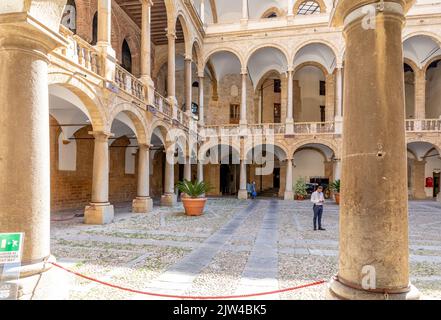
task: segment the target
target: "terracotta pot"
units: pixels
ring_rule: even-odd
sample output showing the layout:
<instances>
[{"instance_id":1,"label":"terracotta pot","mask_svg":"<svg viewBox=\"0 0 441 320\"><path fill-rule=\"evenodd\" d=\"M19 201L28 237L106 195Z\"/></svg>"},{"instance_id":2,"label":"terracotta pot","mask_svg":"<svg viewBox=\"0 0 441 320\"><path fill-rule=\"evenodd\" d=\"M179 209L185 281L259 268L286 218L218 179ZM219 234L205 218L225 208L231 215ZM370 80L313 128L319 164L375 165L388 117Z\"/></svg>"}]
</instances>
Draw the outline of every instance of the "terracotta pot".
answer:
<instances>
[{"instance_id":1,"label":"terracotta pot","mask_svg":"<svg viewBox=\"0 0 441 320\"><path fill-rule=\"evenodd\" d=\"M296 195L296 199L301 201L304 200L304 196L300 195Z\"/></svg>"},{"instance_id":2,"label":"terracotta pot","mask_svg":"<svg viewBox=\"0 0 441 320\"><path fill-rule=\"evenodd\" d=\"M338 205L340 204L340 194L339 193L335 193L334 196L335 196L335 200Z\"/></svg>"},{"instance_id":3,"label":"terracotta pot","mask_svg":"<svg viewBox=\"0 0 441 320\"><path fill-rule=\"evenodd\" d=\"M185 211L186 215L191 216L197 216L202 215L207 199L208 198L195 198L183 197L185 198L181 198Z\"/></svg>"}]
</instances>

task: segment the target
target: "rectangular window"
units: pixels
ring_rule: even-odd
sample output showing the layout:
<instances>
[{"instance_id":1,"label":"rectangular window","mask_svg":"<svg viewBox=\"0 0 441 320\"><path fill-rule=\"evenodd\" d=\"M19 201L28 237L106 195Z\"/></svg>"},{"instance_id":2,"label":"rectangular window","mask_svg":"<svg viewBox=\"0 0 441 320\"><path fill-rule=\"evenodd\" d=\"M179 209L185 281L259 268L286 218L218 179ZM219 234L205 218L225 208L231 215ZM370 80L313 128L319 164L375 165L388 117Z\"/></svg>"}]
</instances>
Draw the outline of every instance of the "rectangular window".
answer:
<instances>
[{"instance_id":1,"label":"rectangular window","mask_svg":"<svg viewBox=\"0 0 441 320\"><path fill-rule=\"evenodd\" d=\"M239 124L240 116L240 106L237 104L230 104L230 124Z\"/></svg>"},{"instance_id":2,"label":"rectangular window","mask_svg":"<svg viewBox=\"0 0 441 320\"><path fill-rule=\"evenodd\" d=\"M274 93L280 93L281 91L281 83L280 79L274 79Z\"/></svg>"},{"instance_id":3,"label":"rectangular window","mask_svg":"<svg viewBox=\"0 0 441 320\"><path fill-rule=\"evenodd\" d=\"M324 81L320 81L320 96L325 96L326 94L326 82Z\"/></svg>"}]
</instances>

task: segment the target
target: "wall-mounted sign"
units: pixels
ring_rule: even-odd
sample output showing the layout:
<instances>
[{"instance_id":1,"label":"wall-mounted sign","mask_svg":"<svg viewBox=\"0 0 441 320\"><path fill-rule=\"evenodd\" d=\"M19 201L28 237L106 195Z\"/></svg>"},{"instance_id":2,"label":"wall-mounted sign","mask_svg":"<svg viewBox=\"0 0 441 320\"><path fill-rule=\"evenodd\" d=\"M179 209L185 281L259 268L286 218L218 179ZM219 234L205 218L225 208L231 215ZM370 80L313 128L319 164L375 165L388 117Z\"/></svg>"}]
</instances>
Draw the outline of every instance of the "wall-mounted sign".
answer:
<instances>
[{"instance_id":1,"label":"wall-mounted sign","mask_svg":"<svg viewBox=\"0 0 441 320\"><path fill-rule=\"evenodd\" d=\"M19 263L21 262L22 247L23 239L23 233L0 233L0 264Z\"/></svg>"}]
</instances>

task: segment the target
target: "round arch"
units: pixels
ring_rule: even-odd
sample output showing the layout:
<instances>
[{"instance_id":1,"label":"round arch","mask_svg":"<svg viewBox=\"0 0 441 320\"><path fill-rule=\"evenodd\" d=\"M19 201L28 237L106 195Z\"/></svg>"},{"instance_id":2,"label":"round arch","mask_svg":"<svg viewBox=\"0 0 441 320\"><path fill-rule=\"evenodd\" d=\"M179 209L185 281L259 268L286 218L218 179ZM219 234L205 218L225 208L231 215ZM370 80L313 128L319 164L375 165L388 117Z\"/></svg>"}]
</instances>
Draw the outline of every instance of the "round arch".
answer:
<instances>
[{"instance_id":1,"label":"round arch","mask_svg":"<svg viewBox=\"0 0 441 320\"><path fill-rule=\"evenodd\" d=\"M134 125L135 132L134 132L137 138L139 144L147 144L148 142L146 123L146 120L141 112L128 103L122 102L113 107L111 112L109 116L109 132L114 121L120 113L126 114Z\"/></svg>"},{"instance_id":2,"label":"round arch","mask_svg":"<svg viewBox=\"0 0 441 320\"><path fill-rule=\"evenodd\" d=\"M295 156L294 155L298 150L307 145L323 145L329 148L333 153L334 157L338 159L342 156L340 156L340 151L336 142L324 139L318 138L316 139L308 139L300 141L296 143L292 146L291 152L291 156Z\"/></svg>"},{"instance_id":3,"label":"round arch","mask_svg":"<svg viewBox=\"0 0 441 320\"><path fill-rule=\"evenodd\" d=\"M245 66L248 66L250 60L254 55L254 54L263 49L274 49L280 51L284 57L285 58L285 62L288 69L289 61L290 61L289 56L288 50L284 47L278 44L274 43L267 43L269 44L264 44L258 45L250 49L247 54L245 60Z\"/></svg>"},{"instance_id":4,"label":"round arch","mask_svg":"<svg viewBox=\"0 0 441 320\"><path fill-rule=\"evenodd\" d=\"M198 159L202 160L206 160L206 153L216 147L227 146L228 148L232 148L233 154L240 158L240 146L234 144L229 141L228 142L228 143L221 142L214 139L211 139L201 145L198 151Z\"/></svg>"},{"instance_id":5,"label":"round arch","mask_svg":"<svg viewBox=\"0 0 441 320\"><path fill-rule=\"evenodd\" d=\"M184 14L181 10L177 12L176 17L174 24L174 29L172 30L176 30L178 20L183 30L185 53L186 58L187 57L191 57L192 55L192 51L191 53L193 43L192 40L191 34L189 30L189 24L186 19Z\"/></svg>"},{"instance_id":6,"label":"round arch","mask_svg":"<svg viewBox=\"0 0 441 320\"><path fill-rule=\"evenodd\" d=\"M243 62L245 61L240 52L233 48L227 47L221 47L223 48L218 48L212 49L212 50L205 53L203 61L203 67L205 68L209 60L213 55L224 52L227 52L234 55L238 60L242 68L247 65Z\"/></svg>"},{"instance_id":7,"label":"round arch","mask_svg":"<svg viewBox=\"0 0 441 320\"><path fill-rule=\"evenodd\" d=\"M419 31L411 32L407 34L403 34L403 35L402 39L403 45L405 41L410 39L414 37L421 36L425 36L430 38L441 46L441 35L428 31L425 31L421 30Z\"/></svg>"},{"instance_id":8,"label":"round arch","mask_svg":"<svg viewBox=\"0 0 441 320\"><path fill-rule=\"evenodd\" d=\"M325 77L329 74L329 72L327 68L322 64L318 62L312 61L306 61L308 62L304 62L295 67L294 71L293 69L293 74L295 74L304 67L308 66L312 66L317 68L321 70L323 73Z\"/></svg>"},{"instance_id":9,"label":"round arch","mask_svg":"<svg viewBox=\"0 0 441 320\"><path fill-rule=\"evenodd\" d=\"M158 119L152 123L149 130L148 129L147 139L148 143L152 144L152 139L156 129L158 129L161 135L157 137L160 139L164 146L166 145L167 141L168 134L171 128L171 125L163 120L162 119Z\"/></svg>"},{"instance_id":10,"label":"round arch","mask_svg":"<svg viewBox=\"0 0 441 320\"><path fill-rule=\"evenodd\" d=\"M306 41L300 43L296 46L292 52L292 54L289 61L292 61L294 65L294 61L298 53L303 49L309 46L314 44L326 46L327 48L331 50L334 56L336 64L341 64L341 61L338 61L337 58L340 57L338 48L335 45L335 44L327 40L323 39L319 39L315 38L317 39L310 39Z\"/></svg>"},{"instance_id":11,"label":"round arch","mask_svg":"<svg viewBox=\"0 0 441 320\"><path fill-rule=\"evenodd\" d=\"M105 116L103 104L92 87L90 87L88 83L82 79L70 73L59 72L55 71L56 72L49 72L48 77L48 85L58 85L67 89L80 99L87 110L89 119L94 131L105 131L106 127L105 122Z\"/></svg>"},{"instance_id":12,"label":"round arch","mask_svg":"<svg viewBox=\"0 0 441 320\"><path fill-rule=\"evenodd\" d=\"M286 160L288 158L289 152L285 146L276 142L274 143L265 143L263 142L256 145L251 146L244 150L244 153L246 157L247 160L252 159L252 155L251 153L256 150L261 151L263 151L263 147L269 146L273 146L274 150L273 154L278 157L280 161Z\"/></svg>"},{"instance_id":13,"label":"round arch","mask_svg":"<svg viewBox=\"0 0 441 320\"><path fill-rule=\"evenodd\" d=\"M417 137L418 138L414 138L406 139L406 145L408 150L410 146L410 145L415 143L424 143L432 145L434 147L430 150L436 149L441 156L441 144L436 141L432 140L429 137L428 139ZM419 157L416 157L416 159L419 159Z\"/></svg>"}]
</instances>

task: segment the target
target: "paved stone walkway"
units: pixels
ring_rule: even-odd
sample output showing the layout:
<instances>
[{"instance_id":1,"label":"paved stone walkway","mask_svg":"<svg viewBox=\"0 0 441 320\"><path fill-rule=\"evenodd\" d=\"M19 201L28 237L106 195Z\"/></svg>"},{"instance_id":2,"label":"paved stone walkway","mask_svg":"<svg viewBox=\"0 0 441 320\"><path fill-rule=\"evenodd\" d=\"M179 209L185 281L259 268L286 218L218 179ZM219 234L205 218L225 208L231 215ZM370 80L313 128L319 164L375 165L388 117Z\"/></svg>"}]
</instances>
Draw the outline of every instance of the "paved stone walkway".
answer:
<instances>
[{"instance_id":1,"label":"paved stone walkway","mask_svg":"<svg viewBox=\"0 0 441 320\"><path fill-rule=\"evenodd\" d=\"M336 273L338 265L338 221L339 207L331 202L326 204L322 225L328 230L321 232L312 230L312 209L309 201L299 202L287 202L274 199L262 199L243 201L228 199L209 199L204 216L198 217L186 217L181 204L173 208L155 207L153 212L146 215L133 214L129 212L129 204L118 205L115 223L104 226L85 226L80 217L67 221L52 222L52 251L62 264L84 274L119 285L140 290L177 295L210 296L243 294L276 290L308 283L323 279L327 280ZM417 201L409 204L411 275L411 280L427 298L441 299L441 204L429 201ZM102 286L67 274L71 299L155 299L150 296L134 294ZM325 285L263 297L258 299L324 299ZM53 215L54 219L72 216L72 211Z\"/></svg>"}]
</instances>

